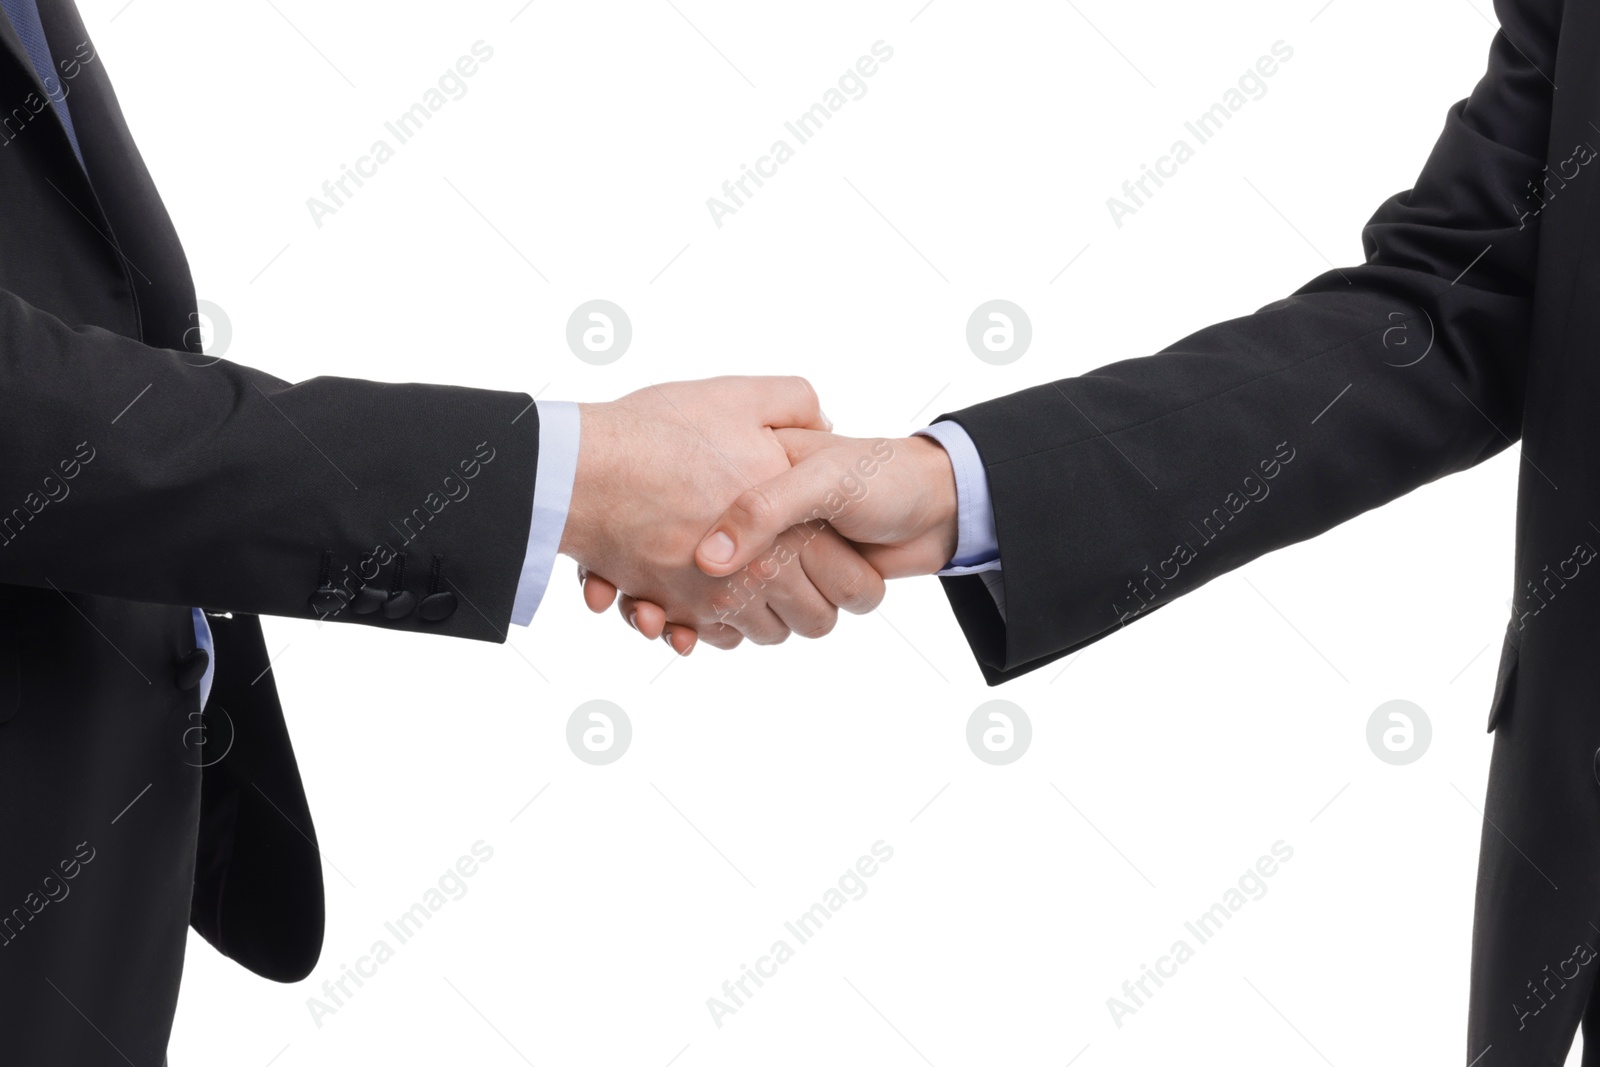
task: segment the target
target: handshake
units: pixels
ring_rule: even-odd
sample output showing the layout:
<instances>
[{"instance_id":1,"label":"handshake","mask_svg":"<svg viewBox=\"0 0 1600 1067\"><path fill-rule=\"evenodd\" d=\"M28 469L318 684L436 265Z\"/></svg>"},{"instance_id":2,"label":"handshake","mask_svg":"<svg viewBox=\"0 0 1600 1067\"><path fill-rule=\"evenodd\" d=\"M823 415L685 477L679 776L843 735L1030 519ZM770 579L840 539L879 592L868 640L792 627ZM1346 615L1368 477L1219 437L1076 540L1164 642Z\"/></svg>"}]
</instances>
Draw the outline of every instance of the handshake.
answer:
<instances>
[{"instance_id":1,"label":"handshake","mask_svg":"<svg viewBox=\"0 0 1600 1067\"><path fill-rule=\"evenodd\" d=\"M811 384L799 377L728 377L654 385L607 403L579 405L581 427L576 473L559 551L577 561L586 604L599 613L615 601L628 623L648 638L661 637L681 656L701 641L728 650L747 638L757 644L778 644L791 633L818 638L833 629L839 608L858 614L873 610L884 597L884 579L937 572L949 564L958 547L958 504L955 474L942 446L928 437L857 439L834 435Z\"/></svg>"}]
</instances>

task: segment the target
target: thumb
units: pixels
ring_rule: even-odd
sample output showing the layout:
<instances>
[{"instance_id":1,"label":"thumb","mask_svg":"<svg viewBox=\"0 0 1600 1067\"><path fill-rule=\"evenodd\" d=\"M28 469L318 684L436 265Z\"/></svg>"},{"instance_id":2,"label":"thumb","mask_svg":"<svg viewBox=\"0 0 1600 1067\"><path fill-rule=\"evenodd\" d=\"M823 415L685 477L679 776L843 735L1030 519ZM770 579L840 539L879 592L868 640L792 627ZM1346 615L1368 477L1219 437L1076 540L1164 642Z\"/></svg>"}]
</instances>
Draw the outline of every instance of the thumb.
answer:
<instances>
[{"instance_id":1,"label":"thumb","mask_svg":"<svg viewBox=\"0 0 1600 1067\"><path fill-rule=\"evenodd\" d=\"M814 429L800 428L773 428L773 435L784 449L789 463L793 466L834 445L844 443L847 439L837 434Z\"/></svg>"},{"instance_id":2,"label":"thumb","mask_svg":"<svg viewBox=\"0 0 1600 1067\"><path fill-rule=\"evenodd\" d=\"M831 464L818 457L800 463L775 477L740 494L718 520L696 549L696 563L702 571L713 577L723 577L738 571L772 546L785 530L807 520L821 517L822 503L836 480Z\"/></svg>"}]
</instances>

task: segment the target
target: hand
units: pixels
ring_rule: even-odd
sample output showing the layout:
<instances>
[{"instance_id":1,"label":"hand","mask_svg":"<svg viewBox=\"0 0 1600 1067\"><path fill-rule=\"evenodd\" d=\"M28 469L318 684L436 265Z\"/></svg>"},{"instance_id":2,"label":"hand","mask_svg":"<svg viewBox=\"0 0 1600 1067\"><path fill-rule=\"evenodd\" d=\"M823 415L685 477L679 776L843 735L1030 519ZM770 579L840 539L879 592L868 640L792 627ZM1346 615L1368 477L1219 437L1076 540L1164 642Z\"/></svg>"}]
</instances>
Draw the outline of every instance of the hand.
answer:
<instances>
[{"instance_id":1,"label":"hand","mask_svg":"<svg viewBox=\"0 0 1600 1067\"><path fill-rule=\"evenodd\" d=\"M793 468L743 492L713 525L696 550L696 562L707 575L728 575L747 567L759 570L781 551L779 536L791 536L796 523L822 521L855 543L865 561L885 578L934 573L948 565L958 546L957 495L953 469L943 448L930 438L854 439L808 429L779 429L776 433ZM624 595L618 606L647 637L665 632L670 645L681 652L694 644L689 624L672 616L655 603ZM595 610L604 610L614 591L590 578L586 594Z\"/></svg>"},{"instance_id":2,"label":"hand","mask_svg":"<svg viewBox=\"0 0 1600 1067\"><path fill-rule=\"evenodd\" d=\"M674 649L686 655L696 636L717 647L731 648L746 637L757 643L778 643L795 631L812 637L829 631L838 609L869 611L882 598L882 579L839 534L815 524L788 532L778 530L768 544L776 550L760 573L733 566L713 579L692 566L694 548L729 500L788 469L788 457L772 427L828 427L812 389L802 378L726 378L651 386L613 402L580 406L581 432L576 477L560 551L578 561L588 604L602 611L617 589L649 603L688 631L666 634Z\"/></svg>"},{"instance_id":3,"label":"hand","mask_svg":"<svg viewBox=\"0 0 1600 1067\"><path fill-rule=\"evenodd\" d=\"M696 549L696 562L707 575L725 575L764 557L779 533L792 523L819 518L856 544L865 559L885 578L930 574L946 567L958 548L957 487L950 459L936 440L919 436L891 440L849 438L815 430L793 429L776 432L793 468L739 495Z\"/></svg>"}]
</instances>

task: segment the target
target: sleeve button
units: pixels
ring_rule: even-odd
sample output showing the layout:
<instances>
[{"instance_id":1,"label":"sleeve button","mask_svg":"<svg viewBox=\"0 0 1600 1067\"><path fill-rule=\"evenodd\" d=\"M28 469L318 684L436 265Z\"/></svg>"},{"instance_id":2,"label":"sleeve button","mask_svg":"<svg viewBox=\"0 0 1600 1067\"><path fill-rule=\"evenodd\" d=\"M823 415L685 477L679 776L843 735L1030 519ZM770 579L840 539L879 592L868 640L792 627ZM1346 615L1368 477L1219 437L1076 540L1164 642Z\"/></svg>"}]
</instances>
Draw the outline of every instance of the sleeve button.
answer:
<instances>
[{"instance_id":1,"label":"sleeve button","mask_svg":"<svg viewBox=\"0 0 1600 1067\"><path fill-rule=\"evenodd\" d=\"M408 616L416 606L417 598L409 591L401 590L391 594L382 605L382 610L385 617L392 620L397 620Z\"/></svg>"},{"instance_id":2,"label":"sleeve button","mask_svg":"<svg viewBox=\"0 0 1600 1067\"><path fill-rule=\"evenodd\" d=\"M419 613L425 621L436 622L446 619L457 609L457 597L453 592L441 591L429 595L421 601Z\"/></svg>"},{"instance_id":3,"label":"sleeve button","mask_svg":"<svg viewBox=\"0 0 1600 1067\"><path fill-rule=\"evenodd\" d=\"M364 584L356 593L351 606L352 612L359 615L366 615L375 612L383 606L388 596L386 592L374 586Z\"/></svg>"},{"instance_id":4,"label":"sleeve button","mask_svg":"<svg viewBox=\"0 0 1600 1067\"><path fill-rule=\"evenodd\" d=\"M313 611L320 615L332 614L342 609L345 605L345 599L343 595L336 587L329 585L323 585L312 594L309 600L309 605Z\"/></svg>"}]
</instances>

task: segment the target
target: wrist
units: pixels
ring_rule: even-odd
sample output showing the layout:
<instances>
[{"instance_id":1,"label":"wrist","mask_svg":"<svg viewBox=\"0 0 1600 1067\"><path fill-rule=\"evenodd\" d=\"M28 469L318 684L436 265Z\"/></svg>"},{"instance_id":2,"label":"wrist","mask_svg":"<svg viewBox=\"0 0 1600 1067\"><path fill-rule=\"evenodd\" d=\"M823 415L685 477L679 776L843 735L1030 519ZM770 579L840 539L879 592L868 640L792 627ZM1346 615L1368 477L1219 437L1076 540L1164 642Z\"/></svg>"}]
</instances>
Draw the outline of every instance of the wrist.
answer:
<instances>
[{"instance_id":1,"label":"wrist","mask_svg":"<svg viewBox=\"0 0 1600 1067\"><path fill-rule=\"evenodd\" d=\"M579 441L578 455L569 507L557 551L589 567L599 558L605 541L606 527L601 517L610 509L606 497L617 485L615 467L617 437L611 403L578 404L582 429Z\"/></svg>"},{"instance_id":2,"label":"wrist","mask_svg":"<svg viewBox=\"0 0 1600 1067\"><path fill-rule=\"evenodd\" d=\"M917 555L924 573L934 573L946 567L956 554L959 543L959 497L954 467L948 454L938 441L930 437L917 435L898 442L901 451L909 458L917 494L918 530L914 538L919 548Z\"/></svg>"}]
</instances>

